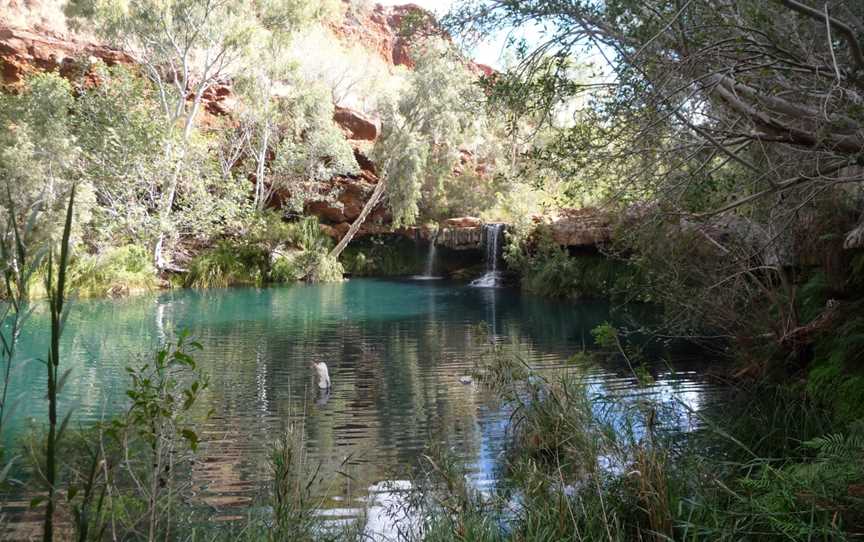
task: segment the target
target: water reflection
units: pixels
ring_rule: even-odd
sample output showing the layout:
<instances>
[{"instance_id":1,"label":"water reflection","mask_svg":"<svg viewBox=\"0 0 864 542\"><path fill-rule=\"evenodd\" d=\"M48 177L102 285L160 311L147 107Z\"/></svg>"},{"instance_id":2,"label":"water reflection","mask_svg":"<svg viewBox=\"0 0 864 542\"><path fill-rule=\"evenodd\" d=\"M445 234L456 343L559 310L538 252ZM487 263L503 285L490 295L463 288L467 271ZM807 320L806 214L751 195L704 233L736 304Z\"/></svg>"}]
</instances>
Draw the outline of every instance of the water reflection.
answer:
<instances>
[{"instance_id":1,"label":"water reflection","mask_svg":"<svg viewBox=\"0 0 864 542\"><path fill-rule=\"evenodd\" d=\"M172 292L120 301L90 301L75 303L63 341L64 362L74 370L64 391L62 412L74 407L74 418L84 423L124 408L125 369L181 328L187 328L205 346L198 363L211 377L211 386L199 405L201 417L210 410L214 414L202 422L202 458L193 471L196 492L213 508L215 518L234 518L267 481L267 451L290 423L301 424L312 461L321 463L321 472L331 474L318 490L335 513L365 507L371 490L383 481L403 479L429 441L447 442L468 462L471 481L481 488L492 485L509 414L477 387L459 383L486 349L482 339L490 336L515 348L526 362L544 371L561 367L572 354L591 343L590 329L611 317L606 303L555 303L504 289L477 289L442 281L408 281L354 280L341 284L276 288ZM693 363L676 373L660 362L652 368L655 384L640 389L625 366L580 366L593 393L680 398L694 411L702 408L707 388ZM39 364L22 369L15 386L30 415L44 420L44 376ZM36 314L22 344L22 357L37 355L45 349L45 315ZM318 389L309 366L314 360L328 363L333 387L325 393ZM12 421L19 432L25 421L21 416Z\"/></svg>"}]
</instances>

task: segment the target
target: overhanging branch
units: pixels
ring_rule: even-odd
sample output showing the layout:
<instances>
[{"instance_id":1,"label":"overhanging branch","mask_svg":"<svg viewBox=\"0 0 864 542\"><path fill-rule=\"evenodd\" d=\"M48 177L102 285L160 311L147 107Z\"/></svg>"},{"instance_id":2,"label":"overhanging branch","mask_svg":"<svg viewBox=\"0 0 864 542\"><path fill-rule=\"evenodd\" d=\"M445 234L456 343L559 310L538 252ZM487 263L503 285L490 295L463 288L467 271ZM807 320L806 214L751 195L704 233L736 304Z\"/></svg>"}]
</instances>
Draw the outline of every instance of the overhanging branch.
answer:
<instances>
[{"instance_id":1,"label":"overhanging branch","mask_svg":"<svg viewBox=\"0 0 864 542\"><path fill-rule=\"evenodd\" d=\"M829 17L828 22L832 28L844 36L847 42L854 61L859 70L864 70L864 51L858 41L854 29L845 23L833 17ZM821 22L825 20L825 15L817 9L811 7L803 4L795 0L777 0L782 4L788 8L798 13L805 15Z\"/></svg>"}]
</instances>

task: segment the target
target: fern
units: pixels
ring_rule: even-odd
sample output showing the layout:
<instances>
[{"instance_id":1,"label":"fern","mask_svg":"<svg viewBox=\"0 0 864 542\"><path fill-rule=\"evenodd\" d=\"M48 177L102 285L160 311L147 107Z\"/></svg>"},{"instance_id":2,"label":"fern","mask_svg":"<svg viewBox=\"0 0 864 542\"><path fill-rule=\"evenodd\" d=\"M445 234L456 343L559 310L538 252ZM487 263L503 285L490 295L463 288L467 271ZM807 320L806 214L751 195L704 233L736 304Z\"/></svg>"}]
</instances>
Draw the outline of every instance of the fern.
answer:
<instances>
[{"instance_id":1,"label":"fern","mask_svg":"<svg viewBox=\"0 0 864 542\"><path fill-rule=\"evenodd\" d=\"M803 447L817 451L818 453L818 458L823 461L842 459L852 460L858 457L864 456L864 436L858 435L847 436L839 433L834 433L815 438L804 442Z\"/></svg>"}]
</instances>

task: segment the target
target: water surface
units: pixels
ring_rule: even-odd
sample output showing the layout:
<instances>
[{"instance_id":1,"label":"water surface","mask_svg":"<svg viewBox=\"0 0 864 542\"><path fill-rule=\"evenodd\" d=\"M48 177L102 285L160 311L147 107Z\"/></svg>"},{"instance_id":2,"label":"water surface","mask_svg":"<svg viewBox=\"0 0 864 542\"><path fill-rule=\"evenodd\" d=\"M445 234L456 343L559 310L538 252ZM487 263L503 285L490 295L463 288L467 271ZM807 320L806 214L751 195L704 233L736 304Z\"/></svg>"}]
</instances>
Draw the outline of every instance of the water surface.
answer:
<instances>
[{"instance_id":1,"label":"water surface","mask_svg":"<svg viewBox=\"0 0 864 542\"><path fill-rule=\"evenodd\" d=\"M320 463L329 480L321 490L327 506L340 510L364 507L370 488L384 481L403 479L430 441L444 441L469 463L472 480L479 486L492 484L509 413L475 386L459 383L489 346L483 341L490 336L518 347L526 362L541 370L555 369L592 342L590 329L610 318L608 305L601 302L554 302L506 289L474 288L446 281L356 279L337 284L196 291L184 290L119 300L75 301L63 339L63 364L73 371L63 391L62 412L73 409L73 420L84 425L125 409L126 366L138 365L163 342L185 327L205 348L195 357L212 382L200 405L202 412L213 409L200 431L203 440L201 458L193 473L196 492L212 507L215 518L229 518L251 502L268 477L266 454L288 423L302 421L311 460ZM700 360L675 359L672 367L658 361L652 369L657 381L647 388L638 388L627 366L582 366L593 386L608 392L679 396L697 410L711 393L701 376ZM13 391L22 405L12 422L11 439L20 434L29 418L46 420L43 366L31 362L16 373ZM47 347L45 316L36 314L23 338L22 357L42 357ZM325 396L315 387L310 362L327 362L334 388Z\"/></svg>"}]
</instances>

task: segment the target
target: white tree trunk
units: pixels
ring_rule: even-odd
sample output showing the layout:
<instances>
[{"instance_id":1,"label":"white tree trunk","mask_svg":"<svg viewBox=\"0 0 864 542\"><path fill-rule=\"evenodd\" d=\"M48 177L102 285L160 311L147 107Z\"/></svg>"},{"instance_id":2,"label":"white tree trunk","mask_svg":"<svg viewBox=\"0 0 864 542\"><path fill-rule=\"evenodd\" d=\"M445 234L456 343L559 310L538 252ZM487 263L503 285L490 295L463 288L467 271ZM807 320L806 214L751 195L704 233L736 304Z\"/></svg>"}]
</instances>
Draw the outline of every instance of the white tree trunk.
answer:
<instances>
[{"instance_id":1,"label":"white tree trunk","mask_svg":"<svg viewBox=\"0 0 864 542\"><path fill-rule=\"evenodd\" d=\"M331 257L337 259L348 245L373 209L377 204L385 191L386 185L385 179L381 178L376 186L374 191L364 206L360 214L350 227L348 231L330 253Z\"/></svg>"}]
</instances>

